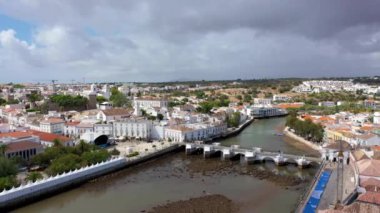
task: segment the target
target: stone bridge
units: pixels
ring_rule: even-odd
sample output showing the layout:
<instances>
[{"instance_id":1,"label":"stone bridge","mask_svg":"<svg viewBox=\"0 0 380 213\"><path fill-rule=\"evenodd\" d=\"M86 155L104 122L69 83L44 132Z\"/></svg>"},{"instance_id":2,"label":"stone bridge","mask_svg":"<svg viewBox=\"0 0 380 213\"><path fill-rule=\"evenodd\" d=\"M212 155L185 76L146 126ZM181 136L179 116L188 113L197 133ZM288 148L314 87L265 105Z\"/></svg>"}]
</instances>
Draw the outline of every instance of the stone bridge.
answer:
<instances>
[{"instance_id":1,"label":"stone bridge","mask_svg":"<svg viewBox=\"0 0 380 213\"><path fill-rule=\"evenodd\" d=\"M248 163L258 163L268 161L272 161L279 166L289 164L295 164L301 168L307 167L314 163L314 164L318 164L322 162L322 159L315 157L300 156L296 155L289 154L285 154L281 152L270 152L264 151L260 148L254 147L251 149L244 148L240 148L239 145L232 145L231 147L221 146L220 143L204 144L186 143L186 154L190 154L199 153L203 152L204 158L215 157L220 156L222 160L227 159L235 160L233 159L239 159L243 160Z\"/></svg>"}]
</instances>

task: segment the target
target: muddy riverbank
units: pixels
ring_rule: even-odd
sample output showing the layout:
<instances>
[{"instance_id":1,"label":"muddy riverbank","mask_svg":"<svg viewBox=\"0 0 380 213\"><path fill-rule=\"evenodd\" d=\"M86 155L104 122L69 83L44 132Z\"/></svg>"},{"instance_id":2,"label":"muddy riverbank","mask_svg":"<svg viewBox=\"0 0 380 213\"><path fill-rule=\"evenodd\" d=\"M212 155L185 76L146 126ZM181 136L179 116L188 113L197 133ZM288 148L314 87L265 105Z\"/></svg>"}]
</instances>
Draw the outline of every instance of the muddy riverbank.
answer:
<instances>
[{"instance_id":1,"label":"muddy riverbank","mask_svg":"<svg viewBox=\"0 0 380 213\"><path fill-rule=\"evenodd\" d=\"M202 213L234 213L238 212L239 208L237 204L234 204L231 200L226 197L222 195L207 195L195 198L191 198L187 200L182 200L155 207L151 210L147 212L152 213L195 213L193 212Z\"/></svg>"},{"instance_id":2,"label":"muddy riverbank","mask_svg":"<svg viewBox=\"0 0 380 213\"><path fill-rule=\"evenodd\" d=\"M216 158L208 159L203 159L203 156L186 156L184 152L164 156L158 159L140 164L97 179L85 184L80 187L18 209L14 212L56 212L69 213L78 211L95 213L100 212L114 213L123 212L145 212L152 211L156 207L174 203L177 205L188 201L189 208L197 204L197 199L209 195L221 195L225 198L210 198L216 201L222 199L229 205L238 206L238 212L290 212L294 210L300 197L315 173L315 168L301 170L292 165L279 167L269 162L264 164L248 165L243 165L238 161L222 161ZM277 126L281 126L284 122L283 118L256 121L245 129L238 136L221 141L223 145L237 144L243 147L261 147L265 150L281 151L294 154L309 154L308 149L301 149L288 143L285 136L278 136L274 134Z\"/></svg>"}]
</instances>

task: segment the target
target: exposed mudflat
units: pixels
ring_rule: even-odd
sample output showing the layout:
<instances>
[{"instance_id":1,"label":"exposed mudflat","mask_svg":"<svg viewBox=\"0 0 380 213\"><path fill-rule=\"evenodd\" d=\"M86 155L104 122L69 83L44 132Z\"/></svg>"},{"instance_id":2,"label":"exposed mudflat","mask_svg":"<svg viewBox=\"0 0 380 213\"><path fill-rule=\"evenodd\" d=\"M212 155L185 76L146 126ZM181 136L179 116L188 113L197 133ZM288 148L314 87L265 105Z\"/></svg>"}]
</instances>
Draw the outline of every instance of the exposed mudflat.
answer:
<instances>
[{"instance_id":1,"label":"exposed mudflat","mask_svg":"<svg viewBox=\"0 0 380 213\"><path fill-rule=\"evenodd\" d=\"M201 156L187 156L187 158L191 158L191 163L187 165L186 169L193 175L200 174L207 176L220 175L248 175L257 178L257 179L269 181L279 186L288 187L296 186L306 182L305 180L293 175L281 175L278 169L275 165L269 165L272 163L257 165L248 165L242 164L238 161L223 160L215 159L205 159ZM281 169L285 170L288 168L283 168ZM291 168L296 170L299 168ZM266 168L271 167L273 168Z\"/></svg>"},{"instance_id":2,"label":"exposed mudflat","mask_svg":"<svg viewBox=\"0 0 380 213\"><path fill-rule=\"evenodd\" d=\"M169 203L155 207L151 210L147 212L151 213L233 213L238 212L238 206L231 201L231 200L226 197L222 195L207 195L199 197L189 199L187 200L182 200Z\"/></svg>"}]
</instances>

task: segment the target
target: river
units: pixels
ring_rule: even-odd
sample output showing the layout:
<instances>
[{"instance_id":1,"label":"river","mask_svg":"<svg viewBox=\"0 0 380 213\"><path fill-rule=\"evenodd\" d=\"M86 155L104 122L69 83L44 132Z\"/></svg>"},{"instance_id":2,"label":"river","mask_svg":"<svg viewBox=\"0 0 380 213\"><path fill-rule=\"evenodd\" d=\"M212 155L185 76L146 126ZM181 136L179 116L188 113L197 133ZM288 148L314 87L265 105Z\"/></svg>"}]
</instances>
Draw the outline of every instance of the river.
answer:
<instances>
[{"instance_id":1,"label":"river","mask_svg":"<svg viewBox=\"0 0 380 213\"><path fill-rule=\"evenodd\" d=\"M200 156L187 156L182 152L167 155L159 159L130 168L102 177L76 188L15 210L14 212L26 213L35 212L62 212L66 213L79 212L105 212L109 213L118 212L137 212L148 211L155 206L178 200L183 200L208 194L222 194L238 205L240 212L291 212L295 207L300 196L307 186L317 169L313 168L301 170L294 166L277 167L271 163L255 165L243 165L238 162L222 161L218 159L204 159ZM281 150L287 153L312 155L316 154L314 151L293 141L285 136L276 136L275 132L280 132L284 125L285 118L275 118L256 121L236 136L220 141L223 145L238 144L242 147L261 147L265 150L277 151Z\"/></svg>"}]
</instances>

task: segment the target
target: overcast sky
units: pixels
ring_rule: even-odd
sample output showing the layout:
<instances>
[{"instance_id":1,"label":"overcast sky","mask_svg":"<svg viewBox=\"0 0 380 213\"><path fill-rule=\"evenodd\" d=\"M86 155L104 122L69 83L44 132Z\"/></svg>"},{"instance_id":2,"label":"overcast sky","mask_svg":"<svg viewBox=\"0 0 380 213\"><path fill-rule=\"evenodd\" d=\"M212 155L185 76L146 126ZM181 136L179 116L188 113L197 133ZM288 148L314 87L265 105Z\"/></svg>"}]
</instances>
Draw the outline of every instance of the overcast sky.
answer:
<instances>
[{"instance_id":1,"label":"overcast sky","mask_svg":"<svg viewBox=\"0 0 380 213\"><path fill-rule=\"evenodd\" d=\"M0 0L0 82L41 82L53 79L61 81L102 81L155 81L265 78L292 77L350 76L380 75L380 0L374 0L326 0L310 1L288 0L132 0Z\"/></svg>"}]
</instances>

